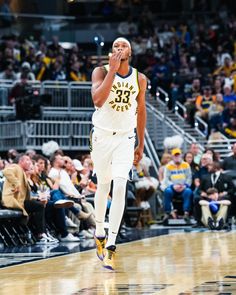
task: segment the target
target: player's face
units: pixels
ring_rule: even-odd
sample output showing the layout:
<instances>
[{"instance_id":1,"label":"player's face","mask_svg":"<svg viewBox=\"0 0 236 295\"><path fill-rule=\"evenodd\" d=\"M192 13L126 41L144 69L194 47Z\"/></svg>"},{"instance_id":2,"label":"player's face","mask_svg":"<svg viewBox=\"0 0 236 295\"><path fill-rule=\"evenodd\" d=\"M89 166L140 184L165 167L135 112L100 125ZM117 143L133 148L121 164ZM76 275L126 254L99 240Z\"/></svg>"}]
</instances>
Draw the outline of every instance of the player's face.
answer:
<instances>
[{"instance_id":1,"label":"player's face","mask_svg":"<svg viewBox=\"0 0 236 295\"><path fill-rule=\"evenodd\" d=\"M120 52L120 51L122 52L122 56L121 60L127 60L131 54L131 50L129 46L126 42L120 41L118 41L113 44L113 48L112 49L113 53Z\"/></svg>"}]
</instances>

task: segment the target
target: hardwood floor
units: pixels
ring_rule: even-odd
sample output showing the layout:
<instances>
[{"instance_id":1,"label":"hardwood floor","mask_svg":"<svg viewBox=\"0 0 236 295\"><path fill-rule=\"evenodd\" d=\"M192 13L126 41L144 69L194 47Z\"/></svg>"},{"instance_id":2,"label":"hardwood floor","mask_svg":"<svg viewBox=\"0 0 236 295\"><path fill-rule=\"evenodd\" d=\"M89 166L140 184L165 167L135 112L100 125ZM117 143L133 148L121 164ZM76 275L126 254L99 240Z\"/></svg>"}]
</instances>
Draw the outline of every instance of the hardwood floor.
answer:
<instances>
[{"instance_id":1,"label":"hardwood floor","mask_svg":"<svg viewBox=\"0 0 236 295\"><path fill-rule=\"evenodd\" d=\"M162 295L189 294L236 294L236 238L235 231L225 232L207 232L178 232L118 245L117 250L117 268L115 272L109 271L102 268L101 263L97 258L94 250L76 253L4 268L0 270L0 276L1 286L0 295L29 294L87 294L91 295L136 294L158 294Z\"/></svg>"}]
</instances>

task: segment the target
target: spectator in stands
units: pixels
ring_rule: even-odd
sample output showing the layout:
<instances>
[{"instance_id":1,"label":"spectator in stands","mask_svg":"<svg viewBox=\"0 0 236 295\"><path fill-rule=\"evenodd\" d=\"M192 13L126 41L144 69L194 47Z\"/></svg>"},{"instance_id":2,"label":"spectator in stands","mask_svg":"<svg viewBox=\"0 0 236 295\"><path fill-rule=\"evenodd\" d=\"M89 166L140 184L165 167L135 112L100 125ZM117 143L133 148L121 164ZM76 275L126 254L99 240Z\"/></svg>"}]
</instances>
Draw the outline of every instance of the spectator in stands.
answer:
<instances>
[{"instance_id":1,"label":"spectator in stands","mask_svg":"<svg viewBox=\"0 0 236 295\"><path fill-rule=\"evenodd\" d=\"M235 116L236 118L236 103L235 101L231 101L229 102L228 102L225 108L222 113L222 127L223 129L229 126L230 126L231 121Z\"/></svg>"},{"instance_id":2,"label":"spectator in stands","mask_svg":"<svg viewBox=\"0 0 236 295\"><path fill-rule=\"evenodd\" d=\"M196 221L196 227L200 227L202 226L201 217L201 208L199 203L200 199L199 187L202 179L204 176L210 173L209 170L209 165L212 164L213 160L212 155L208 153L209 154L206 153L202 155L200 163L200 167L193 177L194 181L195 190L193 196L193 209L194 217Z\"/></svg>"},{"instance_id":3,"label":"spectator in stands","mask_svg":"<svg viewBox=\"0 0 236 295\"><path fill-rule=\"evenodd\" d=\"M200 201L201 208L202 212L202 221L205 226L212 230L220 230L224 228L227 219L228 213L228 209L231 204L230 200L225 196L220 196L217 189L215 188L209 188L204 195Z\"/></svg>"},{"instance_id":4,"label":"spectator in stands","mask_svg":"<svg viewBox=\"0 0 236 295\"><path fill-rule=\"evenodd\" d=\"M49 74L49 69L48 71L49 66L45 61L45 55L42 51L38 51L37 53L36 51L36 58L35 62L32 66L32 69L36 77L36 80L41 81L43 81L47 79Z\"/></svg>"},{"instance_id":5,"label":"spectator in stands","mask_svg":"<svg viewBox=\"0 0 236 295\"><path fill-rule=\"evenodd\" d=\"M219 156L220 157L218 153L216 152L215 151L213 148L207 147L204 151L205 154L208 154L212 156L212 160L215 161L220 161L220 160Z\"/></svg>"},{"instance_id":6,"label":"spectator in stands","mask_svg":"<svg viewBox=\"0 0 236 295\"><path fill-rule=\"evenodd\" d=\"M91 206L87 204L85 197L80 194L73 184L71 180L70 176L66 170L64 168L68 167L71 163L71 160L68 156L65 161L64 158L59 154L51 156L51 162L52 168L51 168L48 176L53 180L59 178L59 186L62 191L65 195L65 196L70 198L81 205L77 208L80 208L80 206L84 208L89 212L87 213L81 210L77 210L80 212L72 212L80 219L88 220L88 222L92 225L96 224L95 223L93 213L92 209L91 211Z\"/></svg>"},{"instance_id":7,"label":"spectator in stands","mask_svg":"<svg viewBox=\"0 0 236 295\"><path fill-rule=\"evenodd\" d=\"M143 157L139 163L135 167L138 173L137 174L138 178L137 176L135 183L136 193L136 199L137 205L142 207L146 210L150 208L151 207L149 202L151 198L153 198L157 189L159 185L159 182L155 177L151 176L151 168L152 164L151 159L144 154Z\"/></svg>"},{"instance_id":8,"label":"spectator in stands","mask_svg":"<svg viewBox=\"0 0 236 295\"><path fill-rule=\"evenodd\" d=\"M217 115L221 115L222 111L223 111L225 106L222 94L216 94L216 101L210 106L208 116L209 114L209 119L210 121L212 117Z\"/></svg>"},{"instance_id":9,"label":"spectator in stands","mask_svg":"<svg viewBox=\"0 0 236 295\"><path fill-rule=\"evenodd\" d=\"M22 211L24 217L28 218L29 214L34 221L34 225L36 229L36 233L39 244L46 244L52 242L50 238L45 233L45 215L44 200L40 201L35 200L30 198L30 191L25 173L31 169L32 163L31 159L25 154L20 154L17 160L17 164L12 164L5 168L3 173L6 179L3 186L2 201L3 206L10 209L17 209Z\"/></svg>"},{"instance_id":10,"label":"spectator in stands","mask_svg":"<svg viewBox=\"0 0 236 295\"><path fill-rule=\"evenodd\" d=\"M227 171L228 170L236 171L236 144L235 142L232 146L232 155L225 158L224 159L222 163L222 166L223 170Z\"/></svg>"},{"instance_id":11,"label":"spectator in stands","mask_svg":"<svg viewBox=\"0 0 236 295\"><path fill-rule=\"evenodd\" d=\"M188 163L191 169L192 177L192 183L191 188L193 192L195 188L194 183L194 176L199 170L199 165L197 165L194 161L194 155L190 152L186 152L188 153L185 153L183 160Z\"/></svg>"},{"instance_id":12,"label":"spectator in stands","mask_svg":"<svg viewBox=\"0 0 236 295\"><path fill-rule=\"evenodd\" d=\"M217 190L218 195L218 199L224 199L231 200L235 206L234 195L234 185L232 181L231 177L226 174L222 173L221 166L219 162L215 161L209 165L208 169L210 173L204 176L201 181L199 188L199 192L201 197L207 197L207 190L210 188L216 188ZM200 204L201 206L201 201ZM225 218L224 221L225 223Z\"/></svg>"},{"instance_id":13,"label":"spectator in stands","mask_svg":"<svg viewBox=\"0 0 236 295\"><path fill-rule=\"evenodd\" d=\"M28 78L27 80L27 75L26 73L22 73L20 80L15 84L14 85L11 90L9 96L9 100L11 104L13 104L17 103L17 100L21 98L23 98L30 95L33 95L33 91L34 92L32 87L29 83ZM25 112L25 108L24 110L20 110L23 112ZM37 93L38 95L38 92Z\"/></svg>"},{"instance_id":14,"label":"spectator in stands","mask_svg":"<svg viewBox=\"0 0 236 295\"><path fill-rule=\"evenodd\" d=\"M235 67L235 63L231 61L233 60L232 59L230 55L229 54L225 54L224 56L223 65L218 68L214 71L213 75L217 75L222 74L226 77L230 77L232 71Z\"/></svg>"},{"instance_id":15,"label":"spectator in stands","mask_svg":"<svg viewBox=\"0 0 236 295\"><path fill-rule=\"evenodd\" d=\"M163 185L164 191L164 205L165 215L163 221L164 223L170 218L172 200L174 196L180 196L183 200L183 204L184 218L186 222L189 222L189 215L191 207L192 197L192 191L190 188L192 181L191 169L188 163L184 162L182 159L182 151L178 148L176 148L171 151L172 157L172 161L167 164L164 173Z\"/></svg>"},{"instance_id":16,"label":"spectator in stands","mask_svg":"<svg viewBox=\"0 0 236 295\"><path fill-rule=\"evenodd\" d=\"M48 49L53 53L53 57L55 57L60 54L60 53L62 49L61 45L59 44L59 40L58 36L52 36L52 42L53 43L49 44Z\"/></svg>"},{"instance_id":17,"label":"spectator in stands","mask_svg":"<svg viewBox=\"0 0 236 295\"><path fill-rule=\"evenodd\" d=\"M59 189L59 179L53 183L48 177L44 183L40 178L40 173L43 166L37 164L37 162L33 164L33 169L27 173L27 178L31 191L32 196L38 200L46 198L47 201L45 207L45 211L46 219L48 224L54 224L59 234L59 239L63 242L78 242L79 238L74 236L70 233L68 233L66 226L66 213L65 208L69 208L73 206L74 202L70 200L66 200L64 196ZM49 232L47 235L53 239Z\"/></svg>"},{"instance_id":18,"label":"spectator in stands","mask_svg":"<svg viewBox=\"0 0 236 295\"><path fill-rule=\"evenodd\" d=\"M221 79L217 77L214 82L213 87L213 93L214 95L221 94L222 94L222 83Z\"/></svg>"},{"instance_id":19,"label":"spectator in stands","mask_svg":"<svg viewBox=\"0 0 236 295\"><path fill-rule=\"evenodd\" d=\"M82 194L79 200L77 198L76 202L79 203L83 211L90 215L88 217L86 221L86 223L83 228L83 232L82 233L88 238L93 238L93 235L91 235L91 232L94 233L95 225L94 210L93 205L89 202L88 202L86 198L86 194L84 194L84 189L82 190L83 196ZM65 170L68 174L70 176L71 184L69 185L74 185L75 191L79 192L74 184L72 180L77 172L74 166L74 164L71 158L67 156L63 156L64 162L64 166ZM87 186L89 181L87 177L84 181L84 185Z\"/></svg>"},{"instance_id":20,"label":"spectator in stands","mask_svg":"<svg viewBox=\"0 0 236 295\"><path fill-rule=\"evenodd\" d=\"M64 70L63 71L63 66L61 62L57 60L52 64L51 65L49 71L49 78L50 80L59 81L65 81L66 79L66 74Z\"/></svg>"},{"instance_id":21,"label":"spectator in stands","mask_svg":"<svg viewBox=\"0 0 236 295\"><path fill-rule=\"evenodd\" d=\"M208 116L209 111L210 107L216 100L216 96L214 95L212 95L212 91L210 86L208 85L203 88L203 95L198 96L196 99L196 104L195 102L196 108L197 110L196 115L208 122L209 117Z\"/></svg>"},{"instance_id":22,"label":"spectator in stands","mask_svg":"<svg viewBox=\"0 0 236 295\"><path fill-rule=\"evenodd\" d=\"M170 70L166 60L166 58L163 54L160 58L159 62L153 67L151 85L152 83L151 93L154 95L156 95L157 86L167 89L170 81Z\"/></svg>"},{"instance_id":23,"label":"spectator in stands","mask_svg":"<svg viewBox=\"0 0 236 295\"><path fill-rule=\"evenodd\" d=\"M16 74L16 78L17 80L21 80L22 76L26 77L26 79L31 81L35 81L35 76L33 72L32 71L31 66L29 62L23 62L21 66L21 68L20 72Z\"/></svg>"},{"instance_id":24,"label":"spectator in stands","mask_svg":"<svg viewBox=\"0 0 236 295\"><path fill-rule=\"evenodd\" d=\"M11 164L14 162L18 154L18 151L15 149L10 149L9 151L8 149L7 156L7 161Z\"/></svg>"},{"instance_id":25,"label":"spectator in stands","mask_svg":"<svg viewBox=\"0 0 236 295\"><path fill-rule=\"evenodd\" d=\"M232 88L230 84L225 84L223 88L224 92L223 90L223 99L224 103L228 103L228 102L232 101L236 102L236 96L233 92L232 94Z\"/></svg>"},{"instance_id":26,"label":"spectator in stands","mask_svg":"<svg viewBox=\"0 0 236 295\"><path fill-rule=\"evenodd\" d=\"M31 158L32 160L36 155L36 151L32 149L27 149L29 150L26 150L25 154Z\"/></svg>"},{"instance_id":27,"label":"spectator in stands","mask_svg":"<svg viewBox=\"0 0 236 295\"><path fill-rule=\"evenodd\" d=\"M222 94L216 94L216 102L211 105L209 109L209 134L216 132L221 130L222 120L222 113L225 107Z\"/></svg>"},{"instance_id":28,"label":"spectator in stands","mask_svg":"<svg viewBox=\"0 0 236 295\"><path fill-rule=\"evenodd\" d=\"M229 125L226 127L224 129L225 134L230 138L236 138L236 116L233 116L230 121Z\"/></svg>"},{"instance_id":29,"label":"spectator in stands","mask_svg":"<svg viewBox=\"0 0 236 295\"><path fill-rule=\"evenodd\" d=\"M81 71L81 66L79 61L77 61L71 65L69 71L68 76L68 80L71 81L86 81L86 74Z\"/></svg>"},{"instance_id":30,"label":"spectator in stands","mask_svg":"<svg viewBox=\"0 0 236 295\"><path fill-rule=\"evenodd\" d=\"M191 144L189 149L189 153L190 152L193 154L194 158L194 162L197 166L198 165L200 164L201 156L202 158L202 153L200 149L199 144L195 142L194 142L192 143Z\"/></svg>"},{"instance_id":31,"label":"spectator in stands","mask_svg":"<svg viewBox=\"0 0 236 295\"><path fill-rule=\"evenodd\" d=\"M212 154L208 153L204 153L201 158L200 167L199 169L194 176L194 183L196 188L198 188L200 184L200 182L203 176L209 173L208 168L208 167L213 161L213 159Z\"/></svg>"},{"instance_id":32,"label":"spectator in stands","mask_svg":"<svg viewBox=\"0 0 236 295\"><path fill-rule=\"evenodd\" d=\"M208 171L209 173L204 175L201 180L201 182L199 186L199 192L201 196L206 196L206 192L208 188L212 188L213 187L217 189L219 194L219 196L226 196L226 195L231 199L233 198L234 192L234 186L231 177L224 173L222 173L222 170L220 162L216 161L214 161L208 165Z\"/></svg>"},{"instance_id":33,"label":"spectator in stands","mask_svg":"<svg viewBox=\"0 0 236 295\"><path fill-rule=\"evenodd\" d=\"M15 72L14 71L12 64L9 64L6 66L4 71L0 73L0 79L3 80L13 80L13 81L17 79L17 76Z\"/></svg>"},{"instance_id":34,"label":"spectator in stands","mask_svg":"<svg viewBox=\"0 0 236 295\"><path fill-rule=\"evenodd\" d=\"M192 84L187 84L186 82L184 90L184 95L186 102L192 102L193 99L200 95L201 95L201 82L199 78L195 78L192 80Z\"/></svg>"},{"instance_id":35,"label":"spectator in stands","mask_svg":"<svg viewBox=\"0 0 236 295\"><path fill-rule=\"evenodd\" d=\"M164 153L161 158L160 164L161 164L158 171L158 177L160 184L161 184L164 178L164 171L165 167L171 160L172 159L171 154L167 153Z\"/></svg>"}]
</instances>

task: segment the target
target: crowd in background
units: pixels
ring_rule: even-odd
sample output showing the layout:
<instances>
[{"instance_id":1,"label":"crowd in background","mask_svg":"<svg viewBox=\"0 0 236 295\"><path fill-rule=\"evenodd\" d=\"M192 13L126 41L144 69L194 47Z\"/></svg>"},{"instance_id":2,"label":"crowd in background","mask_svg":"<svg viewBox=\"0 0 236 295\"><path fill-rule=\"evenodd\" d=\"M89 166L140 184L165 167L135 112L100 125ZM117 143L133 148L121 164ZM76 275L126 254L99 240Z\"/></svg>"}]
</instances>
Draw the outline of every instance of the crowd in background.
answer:
<instances>
[{"instance_id":1,"label":"crowd in background","mask_svg":"<svg viewBox=\"0 0 236 295\"><path fill-rule=\"evenodd\" d=\"M236 138L236 109L235 105L236 97L236 23L234 15L224 6L214 17L192 17L183 21L156 22L149 6L145 5L138 19L135 10L130 9L126 10L127 20L121 21L117 29L117 34L128 38L132 44L132 65L147 75L151 85L151 94L155 97L158 85L170 94L170 108L174 108L177 100L186 106L186 120L194 126L194 116L199 116L209 125L207 136L213 132L220 131L232 138ZM31 41L17 36L5 36L0 45L0 79L9 79L14 80L25 79L42 81L47 80L66 81L90 81L92 71L96 65L92 62L91 55L81 45L79 41L70 49L64 49L55 35L50 41L42 37L38 40ZM140 3L136 8L140 7Z\"/></svg>"},{"instance_id":2,"label":"crowd in background","mask_svg":"<svg viewBox=\"0 0 236 295\"><path fill-rule=\"evenodd\" d=\"M149 215L144 221L141 215L136 226L147 226L159 222L167 226L169 219L177 219L182 215L187 225L192 225L191 217L195 220L194 227L200 227L204 226L213 229L221 230L228 226L228 217L236 216L235 186L236 156L236 144L233 144L231 153L223 161L214 150L209 148L204 151L200 150L197 143L193 143L185 153L179 148L167 148L162 156L158 175L152 172L152 162L145 154L139 165L133 167L133 177L128 181L127 190L127 206L140 207ZM92 239L95 225L93 203L96 190L96 175L93 170L93 164L89 155L84 155L79 159L73 159L58 149L49 157L38 154L33 150L29 150L22 154L13 149L8 151L7 159L0 159L0 179L3 184L2 195L2 205L7 208L23 210L23 215L30 215L35 209L35 204L28 204L29 200L40 205L41 210L46 211L40 214L37 221L42 220L42 214L45 215L39 231L36 225L36 231L43 240L47 242L46 225L53 224L57 229L56 233L59 240L66 242L77 241L83 237ZM111 191L107 197L107 210L109 210L112 199ZM132 226L127 220L124 216L125 226ZM16 189L15 175L20 182ZM23 175L24 173L28 184L25 188L25 183Z\"/></svg>"},{"instance_id":3,"label":"crowd in background","mask_svg":"<svg viewBox=\"0 0 236 295\"><path fill-rule=\"evenodd\" d=\"M151 95L155 97L158 85L170 94L170 108L174 108L177 100L186 106L186 120L193 125L195 115L200 116L209 126L208 135L212 132L220 131L231 137L236 138L236 24L234 16L226 8L219 11L214 17L208 18L201 17L172 22L164 22L157 24L153 17L150 7L145 6L137 20L130 9L126 20L121 21L117 29L117 35L127 37L132 45L132 65L147 75L151 85ZM216 214L206 210L206 201L214 200L218 207L217 212L220 206L229 206L235 215L235 202L229 179L224 181L230 185L220 191L211 191L211 174L219 175L224 170L232 170L236 168L235 162L236 148L235 143L232 149L233 155L223 161L212 151L205 151L202 155L193 145L184 156L182 150L169 151L163 155L162 165L159 171L158 179L151 176L149 170L151 166L149 159L144 158L141 168L135 166L136 176L135 181L130 183L127 195L131 204L141 206L146 210L152 211L152 216L156 217L150 204L158 191L162 193L162 202L160 206L165 214L164 222L171 217L176 218L175 209L172 202L175 195L183 197L183 215L187 223L193 213L198 225L205 225L212 229L222 229L226 222L227 213L215 220L208 214ZM30 172L27 178L31 184L31 195L45 205L39 210L62 210L49 214L54 220L58 227L59 239L69 241L79 237L69 235L66 228L66 222L69 227L74 223L76 228L83 230L83 235L91 236L94 230L93 209L86 201L87 195L92 195L96 189L96 182L92 177L92 163L85 160L72 159L62 154L57 154L51 161L52 168L48 167L49 161L36 155L26 154ZM92 62L91 55L82 48L79 42L70 49L64 49L55 35L51 40L46 40L42 37L38 40L29 40L16 36L5 36L0 45L0 79L20 80L91 81L91 73L96 65ZM38 160L44 162L42 170L51 181L48 185L49 194L46 200L37 194L41 184ZM1 178L5 177L4 170L11 166L12 157L10 152L7 160L0 160ZM43 223L38 231L40 240L48 241L45 225ZM177 173L182 180L181 185L174 180L173 175L177 164L181 164L181 171ZM81 229L80 220L90 220ZM109 14L109 7L105 7L104 12ZM64 177L59 176L58 171L63 171ZM66 208L69 200L73 206ZM63 221L58 223L58 213ZM54 205L58 200L61 206ZM86 180L82 178L85 170ZM204 175L210 177L203 181ZM62 195L57 193L51 191L61 191Z\"/></svg>"}]
</instances>

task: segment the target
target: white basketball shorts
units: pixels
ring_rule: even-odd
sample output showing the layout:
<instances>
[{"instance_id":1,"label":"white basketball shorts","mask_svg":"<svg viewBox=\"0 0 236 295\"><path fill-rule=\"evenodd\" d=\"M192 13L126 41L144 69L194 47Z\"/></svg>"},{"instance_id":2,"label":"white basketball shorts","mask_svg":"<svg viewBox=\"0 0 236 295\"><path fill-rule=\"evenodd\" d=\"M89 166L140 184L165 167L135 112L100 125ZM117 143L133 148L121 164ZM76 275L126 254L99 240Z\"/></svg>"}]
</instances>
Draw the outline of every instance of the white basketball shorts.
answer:
<instances>
[{"instance_id":1,"label":"white basketball shorts","mask_svg":"<svg viewBox=\"0 0 236 295\"><path fill-rule=\"evenodd\" d=\"M131 131L124 133L106 131L98 128L94 127L91 133L91 157L94 165L94 169L99 183L108 183L116 177L120 177L128 179L128 175L131 168L132 169L134 157L135 137L135 132Z\"/></svg>"}]
</instances>

